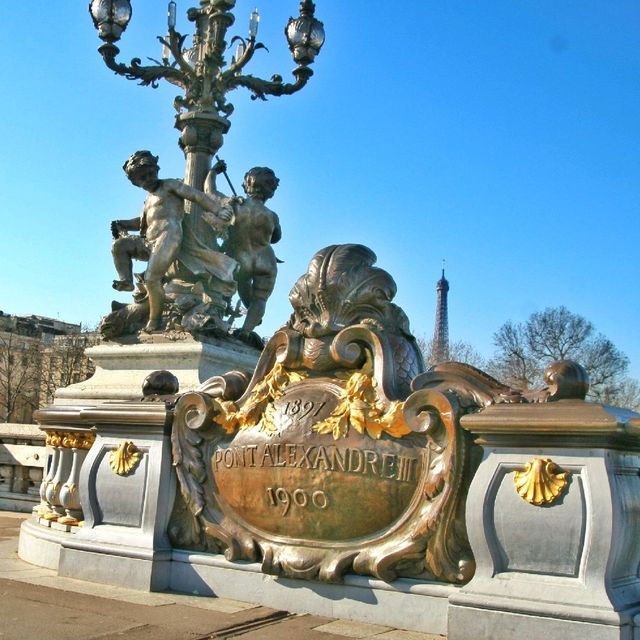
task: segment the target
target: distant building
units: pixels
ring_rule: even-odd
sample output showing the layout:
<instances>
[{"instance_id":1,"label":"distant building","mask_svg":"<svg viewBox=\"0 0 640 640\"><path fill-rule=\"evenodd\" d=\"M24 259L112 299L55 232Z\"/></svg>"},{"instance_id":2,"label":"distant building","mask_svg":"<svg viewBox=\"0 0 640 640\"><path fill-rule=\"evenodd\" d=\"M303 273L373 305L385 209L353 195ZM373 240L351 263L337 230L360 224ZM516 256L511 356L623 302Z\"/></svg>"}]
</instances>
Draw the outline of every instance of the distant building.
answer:
<instances>
[{"instance_id":1,"label":"distant building","mask_svg":"<svg viewBox=\"0 0 640 640\"><path fill-rule=\"evenodd\" d=\"M80 325L40 316L18 316L0 312L0 422L32 423L33 410L52 402L54 393L57 388L87 379L93 372L93 365L84 354L85 348L99 342L99 336L95 333L83 332Z\"/></svg>"},{"instance_id":2,"label":"distant building","mask_svg":"<svg viewBox=\"0 0 640 640\"><path fill-rule=\"evenodd\" d=\"M449 285L448 281L445 277L445 272L443 267L441 277L436 286L437 297L436 314L434 332L432 344L432 354L433 364L444 362L449 360L448 310L448 297Z\"/></svg>"}]
</instances>

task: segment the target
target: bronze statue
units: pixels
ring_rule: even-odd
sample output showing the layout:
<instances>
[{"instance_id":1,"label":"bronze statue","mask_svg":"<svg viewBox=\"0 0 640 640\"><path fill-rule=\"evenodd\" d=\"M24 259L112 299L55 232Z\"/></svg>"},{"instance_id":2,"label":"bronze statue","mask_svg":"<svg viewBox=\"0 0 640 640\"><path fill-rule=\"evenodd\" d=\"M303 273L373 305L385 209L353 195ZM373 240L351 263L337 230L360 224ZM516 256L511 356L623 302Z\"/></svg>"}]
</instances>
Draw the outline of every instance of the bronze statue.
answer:
<instances>
[{"instance_id":1,"label":"bronze statue","mask_svg":"<svg viewBox=\"0 0 640 640\"><path fill-rule=\"evenodd\" d=\"M290 83L276 73L266 80L243 71L256 52L265 47L257 38L257 12L252 20L248 38L241 38L241 50L227 62L225 58L225 35L232 24L234 0L201 0L200 7L188 9L187 16L196 26L192 46L185 45L185 36L175 30L175 11L170 12L163 61L146 66L135 59L128 65L117 60L120 52L116 45L131 17L129 2L119 2L117 11L104 10L105 2L91 2L90 12L103 44L99 50L107 66L118 75L139 80L142 85L156 87L159 79L165 79L184 90L174 103L178 113L175 126L181 132L179 144L186 157L184 183L198 190L203 190L205 178L231 124L229 119L234 109L225 96L239 87L247 88L255 99L266 100L267 96L291 95L304 87L314 73L310 67L323 45L325 37L323 23L315 18L315 4L310 0L301 1L299 15L286 23L285 34L296 66ZM266 198L249 194L246 202L237 203L240 214L251 226L238 225L239 235L229 242L227 256L218 243L223 235L217 221L211 227L211 209L195 200L186 203L181 229L182 239L173 243L175 258L169 269L158 277L165 280L163 288L152 268L153 256L143 241L127 241L116 248L124 254L118 259L119 279L114 283L115 289L129 291L133 288L130 259L150 260L146 280L152 275L148 329L163 327L165 331L228 335L233 311L230 302L240 284L242 301L248 306L247 317L237 336L246 342L263 345L254 330L262 321L266 300L273 288L276 271L276 262L269 245L279 237L277 217L264 206ZM134 292L135 304L117 307L103 322L103 335L113 338L125 334L132 336L141 328L138 318L145 313L146 291ZM114 228L115 235L139 229L136 222L121 221ZM239 282L233 277L237 264L231 253L241 257L243 264ZM190 63L193 51L208 51L195 66ZM252 225L259 218L258 228Z\"/></svg>"},{"instance_id":2,"label":"bronze statue","mask_svg":"<svg viewBox=\"0 0 640 640\"><path fill-rule=\"evenodd\" d=\"M116 220L111 223L112 232L115 238L111 249L119 279L113 282L113 288L122 291L133 291L132 258L149 262L144 274L144 284L149 298L149 317L144 331L151 332L160 329L165 297L162 280L176 258L181 247L183 238L182 223L184 215L184 200L195 202L209 213L208 221L213 224L224 225L230 222L232 214L229 208L222 207L207 195L175 179L159 179L158 158L147 151L137 151L122 166L130 181L148 192L141 216L130 220ZM141 231L139 236L121 235L124 231Z\"/></svg>"},{"instance_id":3,"label":"bronze statue","mask_svg":"<svg viewBox=\"0 0 640 640\"><path fill-rule=\"evenodd\" d=\"M222 247L223 251L239 263L239 269L236 276L238 284L238 295L248 311L242 327L233 334L251 345L260 339L253 330L262 323L267 300L273 291L277 273L277 260L271 245L281 239L281 229L278 217L275 213L265 206L265 202L273 196L279 184L279 180L271 169L264 167L254 167L245 174L243 184L247 198L233 198L235 214L234 220L228 228L228 235ZM215 175L226 170L226 164L220 161L211 169L205 184L205 193L221 195L215 187Z\"/></svg>"}]
</instances>

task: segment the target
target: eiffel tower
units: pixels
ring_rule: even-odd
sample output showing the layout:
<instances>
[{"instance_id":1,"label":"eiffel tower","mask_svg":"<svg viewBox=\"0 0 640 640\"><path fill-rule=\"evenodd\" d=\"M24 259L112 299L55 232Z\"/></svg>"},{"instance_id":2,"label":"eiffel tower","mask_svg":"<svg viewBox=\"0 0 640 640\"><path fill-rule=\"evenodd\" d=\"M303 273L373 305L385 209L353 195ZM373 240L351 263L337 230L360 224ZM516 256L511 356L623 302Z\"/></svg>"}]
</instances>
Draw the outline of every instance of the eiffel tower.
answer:
<instances>
[{"instance_id":1,"label":"eiffel tower","mask_svg":"<svg viewBox=\"0 0 640 640\"><path fill-rule=\"evenodd\" d=\"M449 360L448 312L448 304L447 300L449 288L449 284L445 276L444 264L441 277L436 284L437 297L436 316L432 347L433 364L444 362Z\"/></svg>"}]
</instances>

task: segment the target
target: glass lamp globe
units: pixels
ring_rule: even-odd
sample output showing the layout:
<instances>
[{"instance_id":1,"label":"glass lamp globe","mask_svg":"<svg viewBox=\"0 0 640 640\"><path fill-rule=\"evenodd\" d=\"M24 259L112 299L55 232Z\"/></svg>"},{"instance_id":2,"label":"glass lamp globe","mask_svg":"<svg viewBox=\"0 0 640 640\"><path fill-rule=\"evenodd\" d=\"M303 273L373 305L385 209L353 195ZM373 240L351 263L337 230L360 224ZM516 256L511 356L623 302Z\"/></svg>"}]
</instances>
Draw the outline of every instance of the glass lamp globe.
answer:
<instances>
[{"instance_id":1,"label":"glass lamp globe","mask_svg":"<svg viewBox=\"0 0 640 640\"><path fill-rule=\"evenodd\" d=\"M304 0L300 5L300 13L299 17L290 19L285 29L285 34L295 62L304 65L311 64L323 45L325 40L325 35L323 23L314 18L315 6L311 0Z\"/></svg>"},{"instance_id":2,"label":"glass lamp globe","mask_svg":"<svg viewBox=\"0 0 640 640\"><path fill-rule=\"evenodd\" d=\"M132 12L132 8L129 0L92 0L89 6L89 10L96 28L101 39L106 42L115 42L120 39L121 35L126 28L131 18Z\"/></svg>"}]
</instances>

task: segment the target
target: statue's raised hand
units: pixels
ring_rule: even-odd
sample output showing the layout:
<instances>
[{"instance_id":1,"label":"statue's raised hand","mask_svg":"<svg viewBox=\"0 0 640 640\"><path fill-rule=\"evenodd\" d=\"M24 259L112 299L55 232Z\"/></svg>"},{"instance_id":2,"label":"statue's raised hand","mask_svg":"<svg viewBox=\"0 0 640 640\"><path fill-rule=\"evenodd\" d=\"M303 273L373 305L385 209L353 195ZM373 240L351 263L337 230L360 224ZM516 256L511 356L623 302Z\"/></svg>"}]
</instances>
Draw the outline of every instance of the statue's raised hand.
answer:
<instances>
[{"instance_id":1,"label":"statue's raised hand","mask_svg":"<svg viewBox=\"0 0 640 640\"><path fill-rule=\"evenodd\" d=\"M225 161L223 160L219 160L213 165L212 169L215 173L217 175L224 173L227 169L227 165Z\"/></svg>"}]
</instances>

